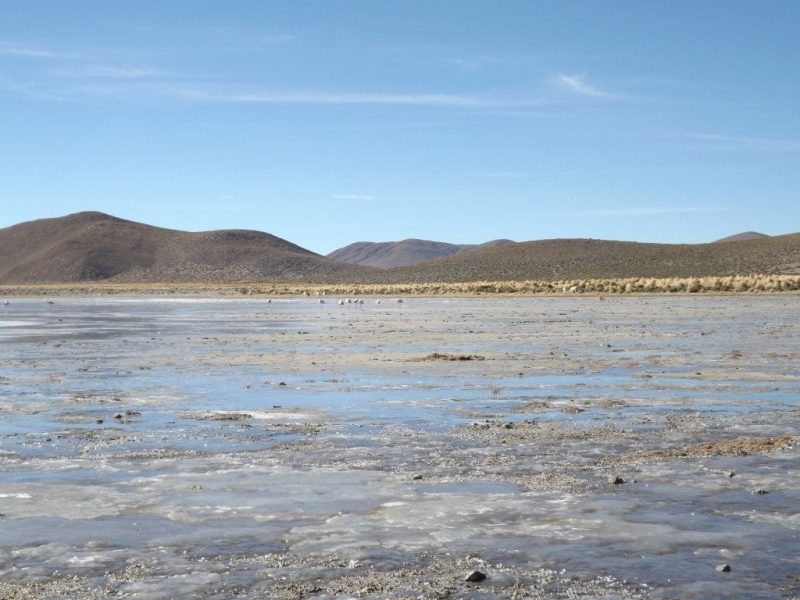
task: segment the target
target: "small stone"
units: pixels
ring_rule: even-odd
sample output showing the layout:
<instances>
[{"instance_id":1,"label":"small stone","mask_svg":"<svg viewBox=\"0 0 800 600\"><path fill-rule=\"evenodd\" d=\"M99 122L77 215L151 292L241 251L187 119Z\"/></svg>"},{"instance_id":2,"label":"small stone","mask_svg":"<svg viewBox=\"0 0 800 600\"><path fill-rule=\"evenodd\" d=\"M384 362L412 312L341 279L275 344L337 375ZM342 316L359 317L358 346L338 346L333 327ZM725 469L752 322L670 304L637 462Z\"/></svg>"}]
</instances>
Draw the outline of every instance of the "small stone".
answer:
<instances>
[{"instance_id":1,"label":"small stone","mask_svg":"<svg viewBox=\"0 0 800 600\"><path fill-rule=\"evenodd\" d=\"M736 473L734 471L730 471L728 474L728 477L731 478L735 477Z\"/></svg>"},{"instance_id":2,"label":"small stone","mask_svg":"<svg viewBox=\"0 0 800 600\"><path fill-rule=\"evenodd\" d=\"M422 480L423 478L423 476L419 474L417 474L412 477L412 480Z\"/></svg>"},{"instance_id":3,"label":"small stone","mask_svg":"<svg viewBox=\"0 0 800 600\"><path fill-rule=\"evenodd\" d=\"M769 491L765 489L757 489L755 493L759 495L763 495L769 493Z\"/></svg>"},{"instance_id":4,"label":"small stone","mask_svg":"<svg viewBox=\"0 0 800 600\"><path fill-rule=\"evenodd\" d=\"M96 422L96 424L103 424L103 419L97 419Z\"/></svg>"},{"instance_id":5,"label":"small stone","mask_svg":"<svg viewBox=\"0 0 800 600\"><path fill-rule=\"evenodd\" d=\"M730 572L732 567L728 564L721 564L716 566L716 571L721 572Z\"/></svg>"},{"instance_id":6,"label":"small stone","mask_svg":"<svg viewBox=\"0 0 800 600\"><path fill-rule=\"evenodd\" d=\"M612 484L617 485L625 484L626 482L622 477L618 476L611 478L610 481Z\"/></svg>"},{"instance_id":7,"label":"small stone","mask_svg":"<svg viewBox=\"0 0 800 600\"><path fill-rule=\"evenodd\" d=\"M475 582L475 583L484 581L488 577L482 572L477 570L470 573L466 578L466 582Z\"/></svg>"},{"instance_id":8,"label":"small stone","mask_svg":"<svg viewBox=\"0 0 800 600\"><path fill-rule=\"evenodd\" d=\"M114 416L114 419L120 420L123 419L123 415L120 413L119 413Z\"/></svg>"},{"instance_id":9,"label":"small stone","mask_svg":"<svg viewBox=\"0 0 800 600\"><path fill-rule=\"evenodd\" d=\"M281 386L285 386L288 385L284 382L282 381L277 385Z\"/></svg>"}]
</instances>

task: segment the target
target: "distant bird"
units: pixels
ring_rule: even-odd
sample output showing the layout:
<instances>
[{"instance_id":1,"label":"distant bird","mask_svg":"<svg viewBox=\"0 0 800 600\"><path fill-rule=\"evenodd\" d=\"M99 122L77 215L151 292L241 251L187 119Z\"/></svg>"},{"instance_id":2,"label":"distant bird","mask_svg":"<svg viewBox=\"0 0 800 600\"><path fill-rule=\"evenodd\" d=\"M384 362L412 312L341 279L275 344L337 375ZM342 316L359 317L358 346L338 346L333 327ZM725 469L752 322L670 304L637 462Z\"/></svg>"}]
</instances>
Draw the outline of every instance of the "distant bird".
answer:
<instances>
[{"instance_id":1,"label":"distant bird","mask_svg":"<svg viewBox=\"0 0 800 600\"><path fill-rule=\"evenodd\" d=\"M338 303L338 305L343 305L346 303L342 300L339 300Z\"/></svg>"},{"instance_id":2,"label":"distant bird","mask_svg":"<svg viewBox=\"0 0 800 600\"><path fill-rule=\"evenodd\" d=\"M47 304L52 305L56 303L52 300L47 300Z\"/></svg>"},{"instance_id":3,"label":"distant bird","mask_svg":"<svg viewBox=\"0 0 800 600\"><path fill-rule=\"evenodd\" d=\"M10 301L9 300L5 300L4 302L4 306L8 306L10 305Z\"/></svg>"},{"instance_id":4,"label":"distant bird","mask_svg":"<svg viewBox=\"0 0 800 600\"><path fill-rule=\"evenodd\" d=\"M379 299L377 299L376 302L376 304L381 304L381 300Z\"/></svg>"},{"instance_id":5,"label":"distant bird","mask_svg":"<svg viewBox=\"0 0 800 600\"><path fill-rule=\"evenodd\" d=\"M404 302L402 298L399 298L395 301L399 304L402 304Z\"/></svg>"},{"instance_id":6,"label":"distant bird","mask_svg":"<svg viewBox=\"0 0 800 600\"><path fill-rule=\"evenodd\" d=\"M325 304L325 300L321 298L319 300L319 304Z\"/></svg>"},{"instance_id":7,"label":"distant bird","mask_svg":"<svg viewBox=\"0 0 800 600\"><path fill-rule=\"evenodd\" d=\"M603 296L598 296L598 300L602 302L606 300L605 299Z\"/></svg>"},{"instance_id":8,"label":"distant bird","mask_svg":"<svg viewBox=\"0 0 800 600\"><path fill-rule=\"evenodd\" d=\"M362 305L364 304L364 300L363 299L359 299L358 302L358 304Z\"/></svg>"},{"instance_id":9,"label":"distant bird","mask_svg":"<svg viewBox=\"0 0 800 600\"><path fill-rule=\"evenodd\" d=\"M267 303L271 303L272 302L270 298L269 300L268 298Z\"/></svg>"}]
</instances>

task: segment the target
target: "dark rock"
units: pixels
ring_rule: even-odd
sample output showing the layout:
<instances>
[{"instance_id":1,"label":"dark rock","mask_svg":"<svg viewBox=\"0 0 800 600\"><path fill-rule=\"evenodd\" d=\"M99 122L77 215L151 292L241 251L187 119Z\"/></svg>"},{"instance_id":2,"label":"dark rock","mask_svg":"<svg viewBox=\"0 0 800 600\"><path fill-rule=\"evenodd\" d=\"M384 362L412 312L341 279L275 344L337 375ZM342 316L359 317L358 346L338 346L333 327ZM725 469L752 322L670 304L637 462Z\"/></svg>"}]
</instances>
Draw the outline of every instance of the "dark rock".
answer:
<instances>
[{"instance_id":1,"label":"dark rock","mask_svg":"<svg viewBox=\"0 0 800 600\"><path fill-rule=\"evenodd\" d=\"M612 478L611 477L610 481L612 484L617 485L625 484L626 482L623 478L619 476L616 476Z\"/></svg>"},{"instance_id":2,"label":"dark rock","mask_svg":"<svg viewBox=\"0 0 800 600\"><path fill-rule=\"evenodd\" d=\"M96 422L96 424L101 424L103 423L103 419L97 419Z\"/></svg>"},{"instance_id":3,"label":"dark rock","mask_svg":"<svg viewBox=\"0 0 800 600\"><path fill-rule=\"evenodd\" d=\"M769 491L765 489L757 489L755 493L759 495L763 495L769 493Z\"/></svg>"},{"instance_id":4,"label":"dark rock","mask_svg":"<svg viewBox=\"0 0 800 600\"><path fill-rule=\"evenodd\" d=\"M477 570L470 573L466 578L466 582L480 582L484 581L487 577L483 572Z\"/></svg>"},{"instance_id":5,"label":"dark rock","mask_svg":"<svg viewBox=\"0 0 800 600\"><path fill-rule=\"evenodd\" d=\"M423 478L423 476L419 474L412 476L412 480L422 480Z\"/></svg>"},{"instance_id":6,"label":"dark rock","mask_svg":"<svg viewBox=\"0 0 800 600\"><path fill-rule=\"evenodd\" d=\"M721 564L716 566L716 571L721 572L730 572L732 567L728 564Z\"/></svg>"}]
</instances>

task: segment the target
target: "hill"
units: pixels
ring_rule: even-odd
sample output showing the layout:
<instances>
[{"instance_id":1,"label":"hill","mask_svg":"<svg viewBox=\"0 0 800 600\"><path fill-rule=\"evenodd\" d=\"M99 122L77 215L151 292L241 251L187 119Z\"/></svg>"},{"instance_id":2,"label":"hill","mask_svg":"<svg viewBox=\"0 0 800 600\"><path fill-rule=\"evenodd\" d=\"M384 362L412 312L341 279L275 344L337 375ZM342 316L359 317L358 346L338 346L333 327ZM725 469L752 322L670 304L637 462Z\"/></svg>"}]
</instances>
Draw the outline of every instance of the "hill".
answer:
<instances>
[{"instance_id":1,"label":"hill","mask_svg":"<svg viewBox=\"0 0 800 600\"><path fill-rule=\"evenodd\" d=\"M541 240L489 248L454 255L425 263L364 274L362 278L365 282L400 283L421 283L542 279L546 280L623 277L685 277L718 276L758 273L765 274L800 274L800 233L740 241L734 244L716 243L691 245L661 244L583 239Z\"/></svg>"},{"instance_id":2,"label":"hill","mask_svg":"<svg viewBox=\"0 0 800 600\"><path fill-rule=\"evenodd\" d=\"M161 228L122 219L98 212L82 212L63 217L26 222L0 230L0 283L39 283L93 281L138 282L181 282L210 281L229 282L290 279L351 278L364 269L330 260L280 238L263 232L244 230L225 230L202 232L186 232Z\"/></svg>"},{"instance_id":3,"label":"hill","mask_svg":"<svg viewBox=\"0 0 800 600\"><path fill-rule=\"evenodd\" d=\"M750 231L735 234L715 241L715 243L750 240L757 239L761 239L771 237L769 236L758 232Z\"/></svg>"},{"instance_id":4,"label":"hill","mask_svg":"<svg viewBox=\"0 0 800 600\"><path fill-rule=\"evenodd\" d=\"M246 282L373 283L377 284L648 277L697 277L760 274L800 274L800 234L744 239L731 243L679 245L581 239L542 240L518 243L492 242L476 247L441 244L446 247L456 247L458 251L442 258L404 266L380 269L340 262L319 255L268 233L245 230L186 232L155 227L96 212L84 212L63 217L26 222L0 230L0 284L70 283L75 282L147 283L229 283ZM437 242L405 243L407 259L411 249L436 247ZM388 250L387 256L396 256L402 241ZM365 256L376 248L365 248Z\"/></svg>"},{"instance_id":5,"label":"hill","mask_svg":"<svg viewBox=\"0 0 800 600\"><path fill-rule=\"evenodd\" d=\"M513 244L512 240L494 240L481 245L467 244L456 244L416 239L406 239L401 241L391 242L357 242L331 252L326 257L339 261L353 264L383 268L399 267L416 264L482 248L494 246Z\"/></svg>"}]
</instances>

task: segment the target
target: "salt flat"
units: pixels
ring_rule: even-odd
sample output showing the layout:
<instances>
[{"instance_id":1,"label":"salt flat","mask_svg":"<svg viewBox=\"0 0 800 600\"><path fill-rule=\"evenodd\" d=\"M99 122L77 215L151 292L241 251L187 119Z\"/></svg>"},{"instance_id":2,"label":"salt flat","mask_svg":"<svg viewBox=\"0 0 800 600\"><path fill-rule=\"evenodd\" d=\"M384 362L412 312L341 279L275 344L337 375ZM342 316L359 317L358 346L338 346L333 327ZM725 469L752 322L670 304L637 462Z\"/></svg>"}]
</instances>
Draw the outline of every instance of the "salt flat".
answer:
<instances>
[{"instance_id":1,"label":"salt flat","mask_svg":"<svg viewBox=\"0 0 800 600\"><path fill-rule=\"evenodd\" d=\"M790 598L800 594L800 465L798 455L800 412L800 297L634 296L614 298L406 298L405 303L319 304L312 298L262 300L110 298L16 299L0 311L0 597L417 598ZM464 581L476 569L488 575L480 584Z\"/></svg>"}]
</instances>

